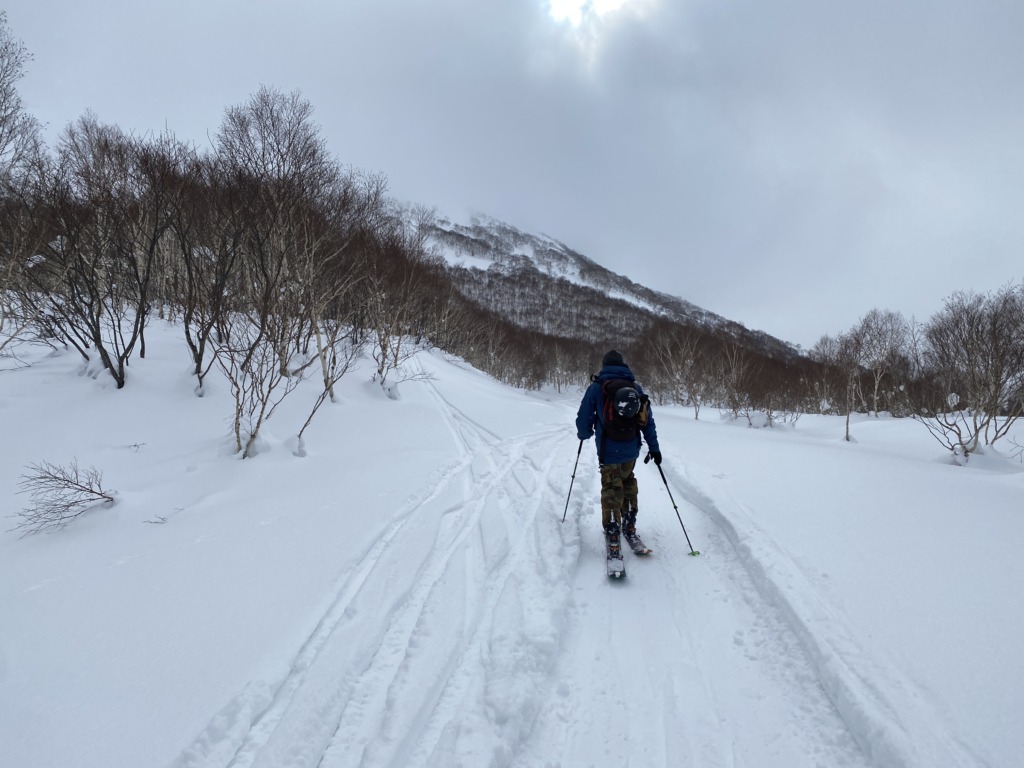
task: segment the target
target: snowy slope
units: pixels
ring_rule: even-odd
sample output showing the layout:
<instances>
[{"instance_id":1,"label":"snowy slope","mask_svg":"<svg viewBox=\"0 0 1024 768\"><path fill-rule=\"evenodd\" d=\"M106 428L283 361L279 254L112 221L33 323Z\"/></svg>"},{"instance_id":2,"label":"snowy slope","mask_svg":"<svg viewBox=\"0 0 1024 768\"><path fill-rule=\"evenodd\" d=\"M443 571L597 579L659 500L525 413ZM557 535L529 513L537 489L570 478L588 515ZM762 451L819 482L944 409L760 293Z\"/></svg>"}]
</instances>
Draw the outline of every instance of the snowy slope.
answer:
<instances>
[{"instance_id":1,"label":"snowy slope","mask_svg":"<svg viewBox=\"0 0 1024 768\"><path fill-rule=\"evenodd\" d=\"M618 302L615 318L621 330L638 325L644 327L657 318L665 318L692 328L699 328L721 339L729 339L783 361L798 357L799 349L762 331L749 329L681 298L648 288L608 269L550 236L525 232L507 223L479 213L469 216L468 221L436 214L427 229L427 248L452 269L455 287L480 305L492 308L501 307L514 295L513 308L499 309L513 324L571 338L588 338L593 325L572 312L564 315L557 310L562 303L573 307L593 300L594 292L615 303L601 307L607 314Z\"/></svg>"},{"instance_id":2,"label":"snowy slope","mask_svg":"<svg viewBox=\"0 0 1024 768\"><path fill-rule=\"evenodd\" d=\"M646 560L627 556L628 579L610 584L604 576L598 515L599 486L592 445L583 448L565 523L561 522L578 447L572 423L580 393L523 394L432 351L413 361L431 379L401 384L401 400L388 400L356 370L308 433L306 458L288 449L314 393L301 387L268 424L268 452L241 462L224 450L230 404L223 386L195 399L178 330L153 326L147 359L133 361L127 388L81 376L74 354L41 357L29 368L0 376L0 493L9 514L26 504L16 485L25 465L43 460L97 466L119 500L50 535L0 539L0 764L30 768L438 766L1014 766L1024 751L1020 604L1023 466L991 453L969 467L952 467L919 424L868 418L853 426L857 442L845 444L838 420L804 417L793 429L749 430L668 407L656 410L669 486L699 556L692 557L661 478L652 466L640 467L641 531L656 553Z\"/></svg>"}]
</instances>

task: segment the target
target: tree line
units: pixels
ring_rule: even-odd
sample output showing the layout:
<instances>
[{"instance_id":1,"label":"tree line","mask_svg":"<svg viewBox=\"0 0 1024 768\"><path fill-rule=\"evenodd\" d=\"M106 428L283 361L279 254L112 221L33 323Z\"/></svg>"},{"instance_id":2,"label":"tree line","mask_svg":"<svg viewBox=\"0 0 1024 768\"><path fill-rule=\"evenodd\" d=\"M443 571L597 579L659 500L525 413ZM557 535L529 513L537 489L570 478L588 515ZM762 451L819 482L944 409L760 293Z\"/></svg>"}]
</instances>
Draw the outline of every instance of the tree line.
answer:
<instances>
[{"instance_id":1,"label":"tree line","mask_svg":"<svg viewBox=\"0 0 1024 768\"><path fill-rule=\"evenodd\" d=\"M431 211L400 205L388 196L385 178L343 165L330 151L302 94L263 87L239 105L227 108L207 150L183 142L170 133L136 137L87 113L65 127L52 148L44 143L39 123L26 112L16 89L30 55L10 33L0 13L0 353L17 360L17 343L42 343L74 349L93 375L110 375L119 389L130 382L130 363L146 356L146 327L155 316L179 322L198 397L215 368L231 388L236 449L245 457L258 451L260 428L301 379L314 379L320 387L298 439L341 379L361 357L372 361L372 376L384 389L417 373L406 363L424 345L446 350L514 387L571 389L585 386L605 350L621 348L658 402L690 406L698 419L704 407L722 409L738 419L793 420L803 413L887 412L920 419L949 450L965 456L1000 438L1021 413L1024 383L1024 288L1011 286L992 294L955 294L927 324L911 323L895 312L872 310L850 332L822 338L808 356L782 355L769 345L753 345L732 326L702 327L653 314L592 289L548 277L527 263L502 271L449 267L430 249L430 237L438 232ZM469 236L452 234L464 249L481 248Z\"/></svg>"},{"instance_id":2,"label":"tree line","mask_svg":"<svg viewBox=\"0 0 1024 768\"><path fill-rule=\"evenodd\" d=\"M847 435L849 439L849 414L858 411L868 413L888 412L917 419L928 428L932 435L960 460L1003 438L1024 411L1024 283L985 293L962 291L946 298L942 309L925 322L910 321L897 311L871 309L850 331L834 336L824 335L811 350L812 357L822 363L828 375L816 382L816 395L821 397L823 409L847 415Z\"/></svg>"},{"instance_id":3,"label":"tree line","mask_svg":"<svg viewBox=\"0 0 1024 768\"><path fill-rule=\"evenodd\" d=\"M298 434L299 438L323 403L333 399L336 384L360 358L371 361L373 378L385 389L416 372L405 363L426 344L446 349L518 386L537 387L547 381L540 334L525 333L492 309L479 307L458 293L440 260L424 247L431 213L401 205L389 198L384 177L345 166L328 150L309 103L301 95L264 87L243 103L226 109L210 148L201 150L168 133L135 137L87 113L65 127L51 149L43 140L41 125L25 111L16 87L31 57L0 17L0 354L17 362L19 343L35 343L75 350L92 376L110 376L119 389L130 385L132 362L146 357L146 330L155 317L180 323L197 396L203 396L210 371L221 373L233 395L232 425L238 452L247 457L258 451L260 428L301 380L317 380L321 390Z\"/></svg>"}]
</instances>

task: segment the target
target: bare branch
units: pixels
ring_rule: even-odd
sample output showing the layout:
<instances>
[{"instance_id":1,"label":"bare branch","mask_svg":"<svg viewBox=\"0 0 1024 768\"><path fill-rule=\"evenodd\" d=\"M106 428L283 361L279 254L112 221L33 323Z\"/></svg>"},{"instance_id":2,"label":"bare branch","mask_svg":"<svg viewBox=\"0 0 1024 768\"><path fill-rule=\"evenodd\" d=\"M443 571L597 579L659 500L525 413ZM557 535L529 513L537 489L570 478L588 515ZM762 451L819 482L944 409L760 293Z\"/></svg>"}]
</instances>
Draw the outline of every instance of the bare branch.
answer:
<instances>
[{"instance_id":1,"label":"bare branch","mask_svg":"<svg viewBox=\"0 0 1024 768\"><path fill-rule=\"evenodd\" d=\"M27 473L22 475L19 484L19 493L29 494L30 504L15 516L22 520L12 530L21 531L23 536L54 530L62 527L99 504L113 504L117 492L104 490L102 483L102 474L93 467L80 469L76 460L66 467L44 461L38 464L29 465Z\"/></svg>"}]
</instances>

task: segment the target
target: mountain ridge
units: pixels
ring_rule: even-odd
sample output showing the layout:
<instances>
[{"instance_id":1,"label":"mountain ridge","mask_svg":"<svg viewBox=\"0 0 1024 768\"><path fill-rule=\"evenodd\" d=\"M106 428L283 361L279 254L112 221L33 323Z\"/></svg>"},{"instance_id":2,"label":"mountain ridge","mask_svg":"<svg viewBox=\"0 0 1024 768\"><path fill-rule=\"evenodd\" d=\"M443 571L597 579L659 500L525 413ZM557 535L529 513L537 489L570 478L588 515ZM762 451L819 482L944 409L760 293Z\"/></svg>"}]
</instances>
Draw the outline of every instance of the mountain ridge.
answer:
<instances>
[{"instance_id":1,"label":"mountain ridge","mask_svg":"<svg viewBox=\"0 0 1024 768\"><path fill-rule=\"evenodd\" d=\"M786 362L805 356L797 346L759 330L753 330L680 297L649 288L611 270L548 234L531 234L494 217L474 211L466 224L446 215L433 215L425 225L428 251L440 261L459 293L476 304L496 310L516 326L553 335L595 341L622 339L627 342L638 338L655 322L662 319L747 348ZM597 311L587 311L588 304Z\"/></svg>"}]
</instances>

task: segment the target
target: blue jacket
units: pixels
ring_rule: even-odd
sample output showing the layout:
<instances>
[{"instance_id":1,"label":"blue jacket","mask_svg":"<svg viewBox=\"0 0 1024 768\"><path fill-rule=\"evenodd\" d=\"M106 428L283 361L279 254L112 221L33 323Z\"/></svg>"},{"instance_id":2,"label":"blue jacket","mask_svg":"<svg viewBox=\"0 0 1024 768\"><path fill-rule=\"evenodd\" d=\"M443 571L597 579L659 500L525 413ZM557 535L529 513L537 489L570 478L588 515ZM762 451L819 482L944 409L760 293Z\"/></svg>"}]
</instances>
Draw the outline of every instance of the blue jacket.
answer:
<instances>
[{"instance_id":1,"label":"blue jacket","mask_svg":"<svg viewBox=\"0 0 1024 768\"><path fill-rule=\"evenodd\" d=\"M577 434L581 441L596 435L596 445L599 461L603 464L618 464L638 459L642 443L640 433L635 440L619 441L604 438L600 415L603 409L605 399L602 389L602 382L613 379L626 379L633 382L642 397L643 391L629 367L615 365L602 368L595 381L590 384L585 392L576 418ZM639 430L651 451L660 451L652 409L649 408L648 424Z\"/></svg>"}]
</instances>

